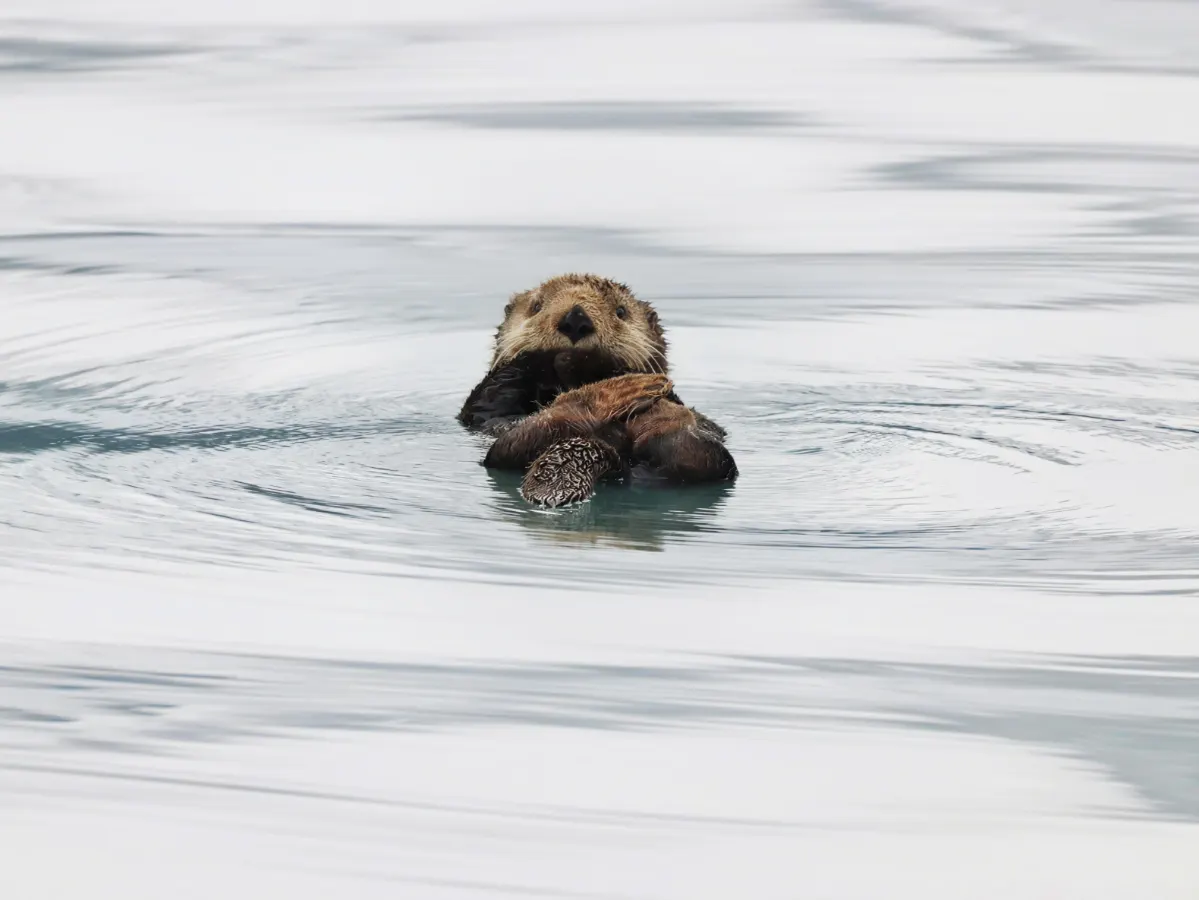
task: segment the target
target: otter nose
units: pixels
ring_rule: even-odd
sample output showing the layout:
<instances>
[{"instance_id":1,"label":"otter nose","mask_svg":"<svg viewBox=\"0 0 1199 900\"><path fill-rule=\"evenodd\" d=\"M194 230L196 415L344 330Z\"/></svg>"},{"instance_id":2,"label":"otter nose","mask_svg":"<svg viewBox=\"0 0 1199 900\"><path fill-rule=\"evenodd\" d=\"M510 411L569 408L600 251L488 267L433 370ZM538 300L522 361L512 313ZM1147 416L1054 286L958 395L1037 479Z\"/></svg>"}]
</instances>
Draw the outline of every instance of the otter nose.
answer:
<instances>
[{"instance_id":1,"label":"otter nose","mask_svg":"<svg viewBox=\"0 0 1199 900\"><path fill-rule=\"evenodd\" d=\"M594 324L587 314L580 306L576 305L560 320L557 330L571 340L572 343L576 343L595 331Z\"/></svg>"}]
</instances>

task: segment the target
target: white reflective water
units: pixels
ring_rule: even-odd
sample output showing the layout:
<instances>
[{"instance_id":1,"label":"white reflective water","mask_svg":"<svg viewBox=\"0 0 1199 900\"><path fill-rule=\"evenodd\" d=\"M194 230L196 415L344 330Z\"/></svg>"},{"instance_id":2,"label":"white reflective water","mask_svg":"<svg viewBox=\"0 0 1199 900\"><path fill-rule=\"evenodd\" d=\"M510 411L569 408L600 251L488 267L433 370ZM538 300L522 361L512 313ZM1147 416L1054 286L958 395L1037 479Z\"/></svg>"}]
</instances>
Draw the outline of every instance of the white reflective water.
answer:
<instances>
[{"instance_id":1,"label":"white reflective water","mask_svg":"<svg viewBox=\"0 0 1199 900\"><path fill-rule=\"evenodd\" d=\"M820 2L481 3L9 0L0 11L0 841L0 895L17 898L305 897L818 898L1187 898L1199 891L1199 4L1118 0L831 0ZM587 505L551 513L528 508L511 479L478 466L486 445L452 420L486 363L488 340L508 294L570 269L624 280L662 312L680 395L725 425L743 476L735 485L670 492L607 486Z\"/></svg>"}]
</instances>

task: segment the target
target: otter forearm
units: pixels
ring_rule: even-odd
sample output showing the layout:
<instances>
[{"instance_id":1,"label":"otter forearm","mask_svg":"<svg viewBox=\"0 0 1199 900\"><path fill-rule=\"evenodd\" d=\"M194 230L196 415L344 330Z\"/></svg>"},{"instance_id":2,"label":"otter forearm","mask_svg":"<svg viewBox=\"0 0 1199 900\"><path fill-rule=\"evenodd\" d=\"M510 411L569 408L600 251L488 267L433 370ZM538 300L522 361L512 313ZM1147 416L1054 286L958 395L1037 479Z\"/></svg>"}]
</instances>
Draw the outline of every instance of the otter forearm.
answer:
<instances>
[{"instance_id":1,"label":"otter forearm","mask_svg":"<svg viewBox=\"0 0 1199 900\"><path fill-rule=\"evenodd\" d=\"M484 467L523 471L550 446L568 438L599 436L596 422L565 413L552 407L527 418L499 436L488 452L484 460Z\"/></svg>"},{"instance_id":2,"label":"otter forearm","mask_svg":"<svg viewBox=\"0 0 1199 900\"><path fill-rule=\"evenodd\" d=\"M484 465L493 468L524 469L548 447L561 440L573 437L593 437L609 445L618 452L627 448L630 438L623 421L641 409L650 407L673 386L668 378L661 375L636 374L620 376L593 383L559 395L551 405L502 433L485 458Z\"/></svg>"},{"instance_id":3,"label":"otter forearm","mask_svg":"<svg viewBox=\"0 0 1199 900\"><path fill-rule=\"evenodd\" d=\"M489 372L470 393L458 416L458 420L468 428L493 432L497 427L519 419L536 411L541 403L547 402L545 382L551 361L530 354L522 356Z\"/></svg>"},{"instance_id":4,"label":"otter forearm","mask_svg":"<svg viewBox=\"0 0 1199 900\"><path fill-rule=\"evenodd\" d=\"M631 463L666 481L682 484L728 480L737 477L737 468L732 456L724 445L725 430L706 417L678 403L661 401L648 411L632 419L628 426L632 446Z\"/></svg>"}]
</instances>

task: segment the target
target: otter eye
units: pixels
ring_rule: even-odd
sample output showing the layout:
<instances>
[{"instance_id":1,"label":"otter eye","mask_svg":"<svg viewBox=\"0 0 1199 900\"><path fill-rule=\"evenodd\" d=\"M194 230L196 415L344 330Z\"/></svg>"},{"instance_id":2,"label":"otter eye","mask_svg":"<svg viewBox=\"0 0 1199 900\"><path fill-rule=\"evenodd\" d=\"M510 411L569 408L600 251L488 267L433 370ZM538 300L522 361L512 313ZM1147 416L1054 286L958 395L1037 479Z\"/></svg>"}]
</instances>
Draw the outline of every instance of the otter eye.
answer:
<instances>
[{"instance_id":1,"label":"otter eye","mask_svg":"<svg viewBox=\"0 0 1199 900\"><path fill-rule=\"evenodd\" d=\"M536 301L530 306L530 311L531 315L535 315L539 313L543 309L543 305L541 301Z\"/></svg>"},{"instance_id":2,"label":"otter eye","mask_svg":"<svg viewBox=\"0 0 1199 900\"><path fill-rule=\"evenodd\" d=\"M622 320L628 317L628 308L622 305L616 309L616 316Z\"/></svg>"}]
</instances>

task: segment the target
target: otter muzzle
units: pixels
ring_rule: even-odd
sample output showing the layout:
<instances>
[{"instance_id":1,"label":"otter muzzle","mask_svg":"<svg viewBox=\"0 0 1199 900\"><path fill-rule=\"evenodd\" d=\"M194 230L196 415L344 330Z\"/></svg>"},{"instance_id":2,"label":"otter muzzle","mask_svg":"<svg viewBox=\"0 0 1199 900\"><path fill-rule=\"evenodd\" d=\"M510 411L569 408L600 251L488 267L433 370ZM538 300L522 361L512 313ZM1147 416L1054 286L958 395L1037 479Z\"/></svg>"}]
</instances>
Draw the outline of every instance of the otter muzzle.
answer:
<instances>
[{"instance_id":1,"label":"otter muzzle","mask_svg":"<svg viewBox=\"0 0 1199 900\"><path fill-rule=\"evenodd\" d=\"M576 343L595 332L594 324L588 315L580 306L576 305L560 320L557 330L569 339L572 343Z\"/></svg>"}]
</instances>

